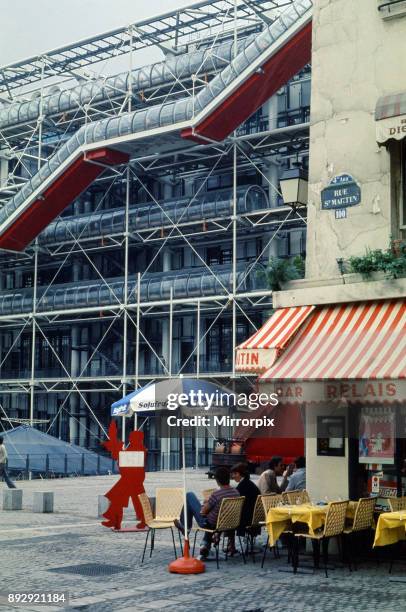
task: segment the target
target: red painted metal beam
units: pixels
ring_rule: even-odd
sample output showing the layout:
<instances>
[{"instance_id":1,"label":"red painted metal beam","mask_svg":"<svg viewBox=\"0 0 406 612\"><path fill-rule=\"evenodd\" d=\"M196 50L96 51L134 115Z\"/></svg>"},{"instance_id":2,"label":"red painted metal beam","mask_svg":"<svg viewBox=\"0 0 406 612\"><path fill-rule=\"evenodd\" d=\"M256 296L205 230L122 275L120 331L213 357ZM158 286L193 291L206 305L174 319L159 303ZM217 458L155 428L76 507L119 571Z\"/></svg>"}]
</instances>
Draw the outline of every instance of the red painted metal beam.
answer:
<instances>
[{"instance_id":1,"label":"red painted metal beam","mask_svg":"<svg viewBox=\"0 0 406 612\"><path fill-rule=\"evenodd\" d=\"M188 128L182 131L182 137L204 143L204 138L221 141L225 138L247 119L308 63L311 59L312 24L310 22L280 49L262 66L262 70L254 74L246 81L208 117L199 125L194 128Z\"/></svg>"},{"instance_id":2,"label":"red painted metal beam","mask_svg":"<svg viewBox=\"0 0 406 612\"><path fill-rule=\"evenodd\" d=\"M45 190L43 194L30 205L0 237L0 248L17 251L21 251L52 221L88 187L104 170L106 166L112 166L128 162L129 156L121 152L106 148L88 152L76 160L56 179L52 185Z\"/></svg>"},{"instance_id":3,"label":"red painted metal beam","mask_svg":"<svg viewBox=\"0 0 406 612\"><path fill-rule=\"evenodd\" d=\"M221 141L240 125L274 94L282 86L311 60L311 23L309 23L280 49L262 66L262 70L252 75L199 125L193 129L189 128L181 133L182 137L204 142L203 137L217 141ZM0 248L21 251L53 220L101 174L105 166L111 166L127 162L129 156L121 152L106 148L102 148L83 155L71 164L40 197L31 204L5 231L0 237Z\"/></svg>"}]
</instances>

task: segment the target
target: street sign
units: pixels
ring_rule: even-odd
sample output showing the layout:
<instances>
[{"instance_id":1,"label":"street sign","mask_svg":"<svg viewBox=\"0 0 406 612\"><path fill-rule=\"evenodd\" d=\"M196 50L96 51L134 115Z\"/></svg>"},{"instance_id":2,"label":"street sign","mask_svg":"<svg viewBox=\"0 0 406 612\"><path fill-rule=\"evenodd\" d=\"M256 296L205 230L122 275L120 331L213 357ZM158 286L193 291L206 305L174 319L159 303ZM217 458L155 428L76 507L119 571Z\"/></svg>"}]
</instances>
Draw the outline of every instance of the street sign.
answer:
<instances>
[{"instance_id":1,"label":"street sign","mask_svg":"<svg viewBox=\"0 0 406 612\"><path fill-rule=\"evenodd\" d=\"M333 178L330 183L321 193L322 210L331 210L344 209L348 207L358 205L361 201L361 189L352 176L348 174L342 174ZM343 217L336 217L337 218L345 218Z\"/></svg>"}]
</instances>

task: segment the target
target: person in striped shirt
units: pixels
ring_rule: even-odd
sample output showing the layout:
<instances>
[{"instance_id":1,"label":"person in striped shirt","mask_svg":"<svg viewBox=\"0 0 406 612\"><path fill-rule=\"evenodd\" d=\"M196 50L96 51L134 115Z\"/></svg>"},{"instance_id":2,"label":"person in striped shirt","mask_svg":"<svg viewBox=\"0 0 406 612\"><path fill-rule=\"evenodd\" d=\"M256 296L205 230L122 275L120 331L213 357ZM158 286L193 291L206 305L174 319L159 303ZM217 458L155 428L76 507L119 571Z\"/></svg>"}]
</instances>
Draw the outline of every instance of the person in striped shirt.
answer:
<instances>
[{"instance_id":1,"label":"person in striped shirt","mask_svg":"<svg viewBox=\"0 0 406 612\"><path fill-rule=\"evenodd\" d=\"M186 497L187 507L187 524L189 530L191 527L192 517L200 527L214 529L216 525L221 503L224 498L239 497L239 492L230 485L230 473L227 467L218 467L215 472L214 477L219 487L216 491L214 491L206 502L202 506L196 495L192 492L188 492ZM203 560L208 557L212 542L212 534L205 532L200 550L200 558ZM174 525L184 534L184 510L182 510L180 521L175 518Z\"/></svg>"}]
</instances>

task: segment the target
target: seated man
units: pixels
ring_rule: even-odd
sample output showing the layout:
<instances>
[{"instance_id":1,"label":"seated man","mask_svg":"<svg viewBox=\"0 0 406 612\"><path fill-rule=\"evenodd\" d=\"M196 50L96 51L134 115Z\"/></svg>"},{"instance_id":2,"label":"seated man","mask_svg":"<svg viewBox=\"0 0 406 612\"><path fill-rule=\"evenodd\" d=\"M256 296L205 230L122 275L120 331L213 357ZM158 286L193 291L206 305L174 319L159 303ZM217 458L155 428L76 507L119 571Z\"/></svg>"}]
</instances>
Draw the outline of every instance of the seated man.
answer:
<instances>
[{"instance_id":1,"label":"seated man","mask_svg":"<svg viewBox=\"0 0 406 612\"><path fill-rule=\"evenodd\" d=\"M278 494L282 493L288 487L288 477L292 474L293 466L289 466L285 472L282 457L278 456L274 456L269 463L269 468L262 473L258 481L258 487L262 495L273 493ZM279 486L277 478L283 476L281 484Z\"/></svg>"},{"instance_id":2,"label":"seated man","mask_svg":"<svg viewBox=\"0 0 406 612\"><path fill-rule=\"evenodd\" d=\"M238 491L230 486L230 473L228 469L224 467L218 467L215 472L214 477L219 487L216 491L214 491L207 501L202 505L195 494L191 492L187 493L187 526L190 530L193 516L199 526L210 529L214 529L216 525L222 499L233 497L239 497ZM200 556L202 560L207 558L210 550L212 539L212 534L205 532L200 552ZM178 522L177 518L174 522L177 528L184 533L184 509Z\"/></svg>"},{"instance_id":3,"label":"seated man","mask_svg":"<svg viewBox=\"0 0 406 612\"><path fill-rule=\"evenodd\" d=\"M288 485L285 491L302 490L306 489L306 478L305 461L305 457L301 456L301 457L296 458L294 462L295 470L291 476L290 476Z\"/></svg>"}]
</instances>

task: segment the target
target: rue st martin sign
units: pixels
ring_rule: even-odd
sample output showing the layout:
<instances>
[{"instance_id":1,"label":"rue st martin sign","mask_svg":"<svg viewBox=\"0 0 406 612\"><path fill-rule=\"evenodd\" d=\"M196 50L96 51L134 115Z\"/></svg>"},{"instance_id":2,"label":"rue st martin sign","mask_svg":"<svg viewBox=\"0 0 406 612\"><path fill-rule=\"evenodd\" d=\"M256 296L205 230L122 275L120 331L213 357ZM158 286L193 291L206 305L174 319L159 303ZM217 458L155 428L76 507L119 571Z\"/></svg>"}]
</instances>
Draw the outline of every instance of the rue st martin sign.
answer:
<instances>
[{"instance_id":1,"label":"rue st martin sign","mask_svg":"<svg viewBox=\"0 0 406 612\"><path fill-rule=\"evenodd\" d=\"M348 174L342 174L333 178L330 183L321 193L322 210L333 210L342 209L359 204L361 201L361 189L352 176Z\"/></svg>"}]
</instances>

